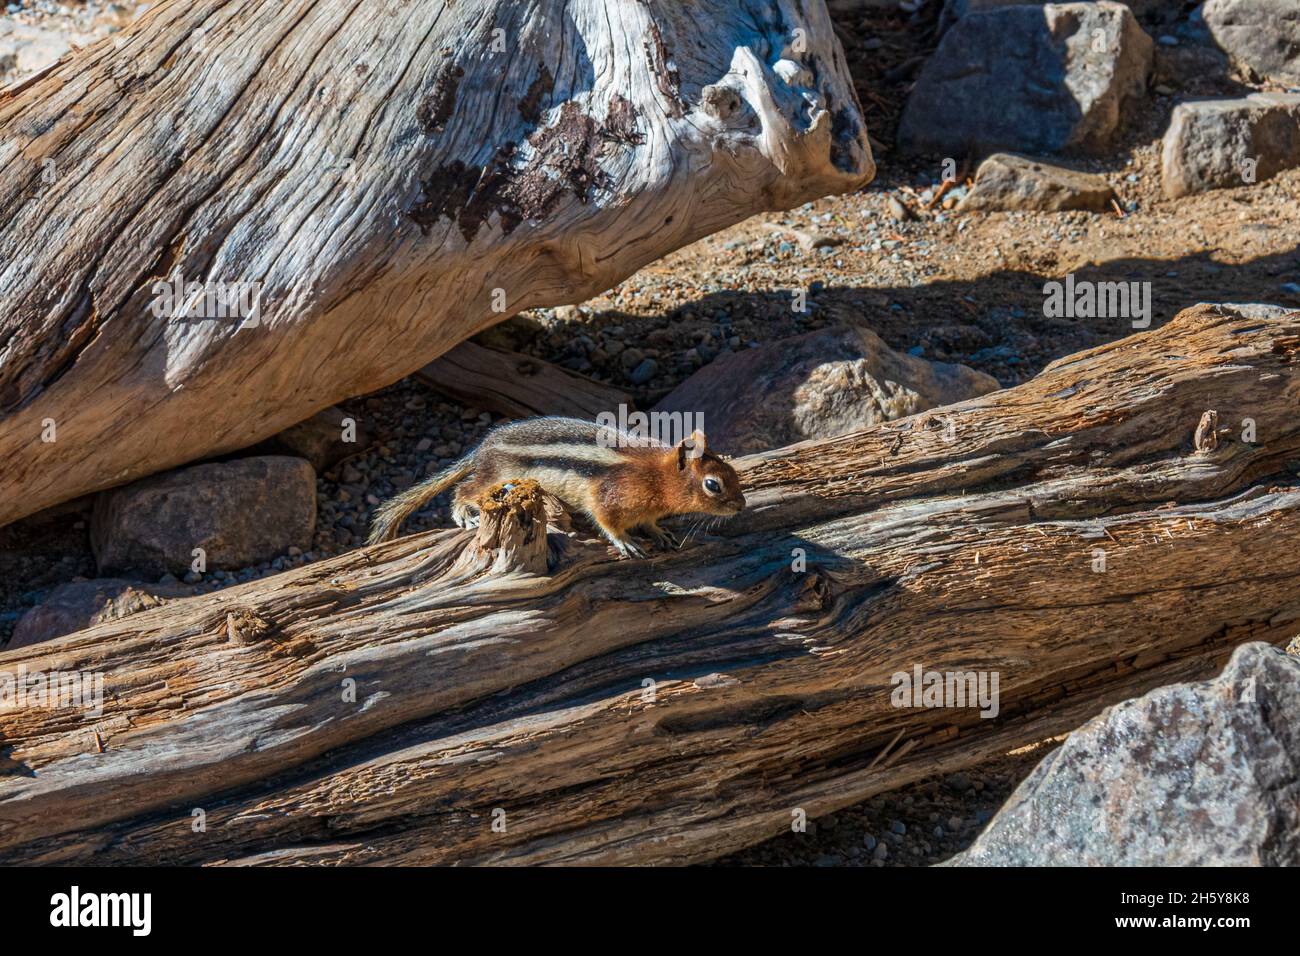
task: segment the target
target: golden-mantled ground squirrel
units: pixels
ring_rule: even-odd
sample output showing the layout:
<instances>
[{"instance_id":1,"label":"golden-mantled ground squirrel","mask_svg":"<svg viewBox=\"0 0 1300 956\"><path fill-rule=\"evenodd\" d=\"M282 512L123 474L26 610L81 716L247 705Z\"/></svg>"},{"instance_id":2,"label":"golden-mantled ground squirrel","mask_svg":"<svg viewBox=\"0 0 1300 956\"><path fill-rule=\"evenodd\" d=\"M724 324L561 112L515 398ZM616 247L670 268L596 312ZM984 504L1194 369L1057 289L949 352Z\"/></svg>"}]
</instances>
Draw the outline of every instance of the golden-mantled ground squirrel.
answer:
<instances>
[{"instance_id":1,"label":"golden-mantled ground squirrel","mask_svg":"<svg viewBox=\"0 0 1300 956\"><path fill-rule=\"evenodd\" d=\"M642 528L663 546L677 546L674 537L656 524L662 518L680 514L735 515L746 504L735 469L708 450L706 436L698 430L675 447L584 420L551 417L518 421L493 429L477 449L445 470L385 503L375 515L369 540L371 544L395 538L402 521L448 487L459 481L452 506L452 518L460 528L478 526L477 499L494 484L511 479L533 479L570 510L588 515L624 557L644 557L644 552L628 535L633 529Z\"/></svg>"}]
</instances>

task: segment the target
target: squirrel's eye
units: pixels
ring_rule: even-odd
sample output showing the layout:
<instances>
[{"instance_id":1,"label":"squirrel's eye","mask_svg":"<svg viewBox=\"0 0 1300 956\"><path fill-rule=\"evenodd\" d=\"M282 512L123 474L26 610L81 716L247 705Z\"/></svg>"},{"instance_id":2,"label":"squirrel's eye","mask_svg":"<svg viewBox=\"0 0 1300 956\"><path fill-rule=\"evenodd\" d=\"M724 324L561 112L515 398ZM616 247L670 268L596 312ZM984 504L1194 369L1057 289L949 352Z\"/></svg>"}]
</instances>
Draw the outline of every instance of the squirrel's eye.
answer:
<instances>
[{"instance_id":1,"label":"squirrel's eye","mask_svg":"<svg viewBox=\"0 0 1300 956\"><path fill-rule=\"evenodd\" d=\"M712 494L718 494L721 490L721 485L715 478L709 477L704 479L703 485L706 491Z\"/></svg>"}]
</instances>

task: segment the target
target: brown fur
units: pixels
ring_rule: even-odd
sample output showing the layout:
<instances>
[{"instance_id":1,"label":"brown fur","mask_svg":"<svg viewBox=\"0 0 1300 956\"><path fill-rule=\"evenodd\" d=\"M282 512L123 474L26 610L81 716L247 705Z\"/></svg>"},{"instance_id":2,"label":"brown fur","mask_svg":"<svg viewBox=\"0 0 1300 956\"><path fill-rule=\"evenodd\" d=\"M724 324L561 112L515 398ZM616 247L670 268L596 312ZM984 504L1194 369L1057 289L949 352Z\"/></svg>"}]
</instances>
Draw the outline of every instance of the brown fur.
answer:
<instances>
[{"instance_id":1,"label":"brown fur","mask_svg":"<svg viewBox=\"0 0 1300 956\"><path fill-rule=\"evenodd\" d=\"M631 436L591 423L568 419L542 418L513 423L491 432L478 449L439 475L411 489L386 504L376 516L370 539L372 543L395 537L401 521L447 487L459 481L451 510L458 525L474 527L478 498L500 481L533 478L574 512L587 514L624 556L643 556L642 550L628 535L636 528L644 529L662 545L676 545L672 535L657 526L660 519L681 514L735 515L745 504L738 476L730 465L708 449L706 436L698 431L676 447ZM709 478L717 485L716 493L705 487Z\"/></svg>"}]
</instances>

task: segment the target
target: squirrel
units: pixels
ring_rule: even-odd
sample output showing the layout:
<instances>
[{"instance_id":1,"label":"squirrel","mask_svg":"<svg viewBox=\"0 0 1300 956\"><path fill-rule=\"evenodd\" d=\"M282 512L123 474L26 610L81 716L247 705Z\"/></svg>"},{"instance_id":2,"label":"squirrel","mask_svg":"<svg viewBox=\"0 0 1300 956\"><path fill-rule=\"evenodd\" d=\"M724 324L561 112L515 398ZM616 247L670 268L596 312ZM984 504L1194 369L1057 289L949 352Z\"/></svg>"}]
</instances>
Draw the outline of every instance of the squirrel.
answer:
<instances>
[{"instance_id":1,"label":"squirrel","mask_svg":"<svg viewBox=\"0 0 1300 956\"><path fill-rule=\"evenodd\" d=\"M478 527L477 499L495 484L508 479L534 479L570 511L586 514L624 558L643 558L646 552L628 536L633 529L644 529L662 547L678 547L676 537L658 526L658 520L673 515L697 513L728 516L738 514L746 505L736 470L708 449L706 434L697 430L676 446L630 434L608 426L572 418L544 417L511 422L491 430L478 448L449 467L385 503L374 516L369 544L394 539L404 519L451 485L458 483L452 506L453 521L461 528Z\"/></svg>"}]
</instances>

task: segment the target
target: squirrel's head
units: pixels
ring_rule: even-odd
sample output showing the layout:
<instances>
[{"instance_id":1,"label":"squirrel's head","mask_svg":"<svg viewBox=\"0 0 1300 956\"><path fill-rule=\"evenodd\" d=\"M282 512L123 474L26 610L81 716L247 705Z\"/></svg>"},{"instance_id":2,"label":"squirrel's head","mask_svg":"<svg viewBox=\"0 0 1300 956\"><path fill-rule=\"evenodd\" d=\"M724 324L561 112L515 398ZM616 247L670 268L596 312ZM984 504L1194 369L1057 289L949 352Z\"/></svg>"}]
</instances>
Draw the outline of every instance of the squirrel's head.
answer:
<instances>
[{"instance_id":1,"label":"squirrel's head","mask_svg":"<svg viewBox=\"0 0 1300 956\"><path fill-rule=\"evenodd\" d=\"M676 471L684 482L686 494L694 512L718 515L735 515L746 506L737 472L726 462L708 449L707 438L702 431L696 430L673 449Z\"/></svg>"}]
</instances>

